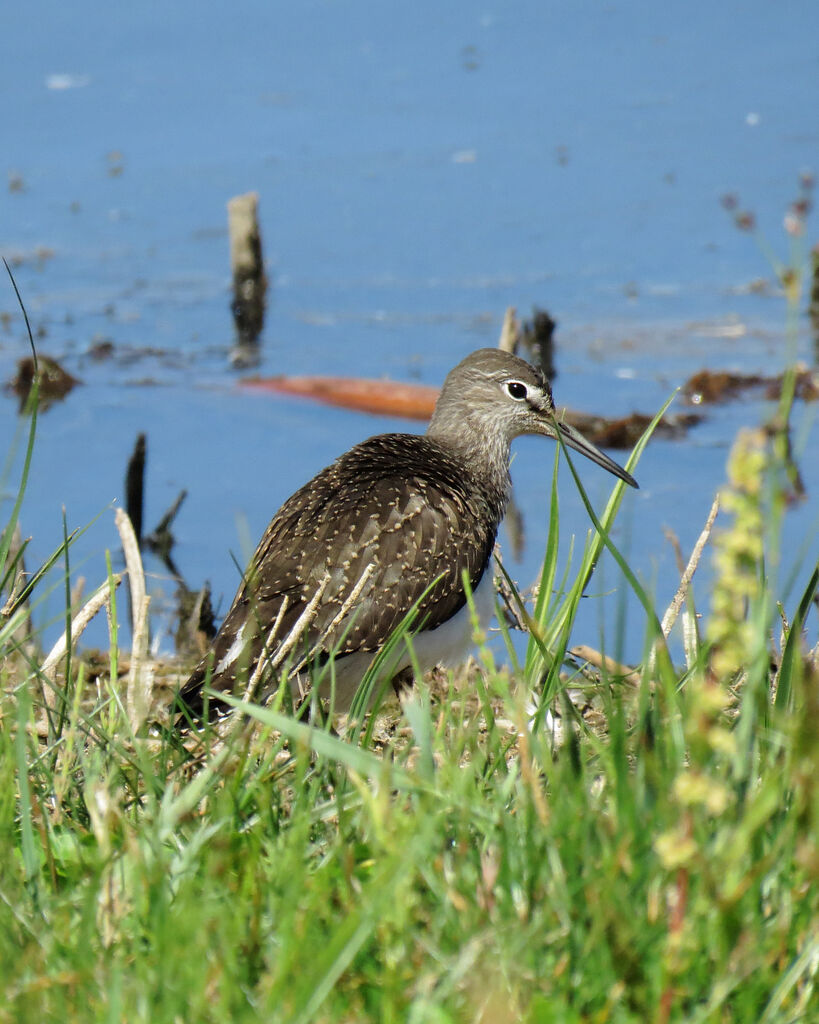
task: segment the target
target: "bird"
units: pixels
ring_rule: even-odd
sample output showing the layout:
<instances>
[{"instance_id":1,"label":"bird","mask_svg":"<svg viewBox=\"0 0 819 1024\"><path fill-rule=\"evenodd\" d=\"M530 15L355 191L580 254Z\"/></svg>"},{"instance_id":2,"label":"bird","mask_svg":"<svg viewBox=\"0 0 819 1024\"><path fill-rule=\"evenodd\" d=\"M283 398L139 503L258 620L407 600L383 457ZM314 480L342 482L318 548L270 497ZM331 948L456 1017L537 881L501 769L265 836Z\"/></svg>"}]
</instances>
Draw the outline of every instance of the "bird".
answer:
<instances>
[{"instance_id":1,"label":"bird","mask_svg":"<svg viewBox=\"0 0 819 1024\"><path fill-rule=\"evenodd\" d=\"M286 674L295 701L304 703L316 678L319 697L331 699L333 712L348 711L365 672L386 644L377 672L379 682L391 681L397 693L412 684L415 671L461 663L474 644L473 610L484 627L494 612L493 549L511 492L510 450L513 439L526 434L557 438L632 487L638 486L632 475L557 416L550 383L541 371L516 355L486 347L468 354L446 377L425 434L385 433L353 446L286 500L268 525L212 645L177 693L178 706L195 720L225 710L220 693L266 701ZM392 634L414 613L409 640L387 645Z\"/></svg>"}]
</instances>

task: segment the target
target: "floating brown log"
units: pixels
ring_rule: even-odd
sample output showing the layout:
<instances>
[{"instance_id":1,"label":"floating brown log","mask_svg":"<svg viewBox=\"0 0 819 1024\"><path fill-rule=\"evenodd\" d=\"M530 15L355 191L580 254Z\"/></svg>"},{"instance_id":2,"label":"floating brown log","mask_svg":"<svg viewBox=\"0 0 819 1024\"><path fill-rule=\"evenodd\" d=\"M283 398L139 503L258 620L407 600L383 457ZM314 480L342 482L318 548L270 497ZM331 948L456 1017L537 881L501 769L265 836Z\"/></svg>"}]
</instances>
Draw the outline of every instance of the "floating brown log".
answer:
<instances>
[{"instance_id":1,"label":"floating brown log","mask_svg":"<svg viewBox=\"0 0 819 1024\"><path fill-rule=\"evenodd\" d=\"M267 378L245 378L240 383L244 387L306 397L323 403L380 415L390 415L417 420L426 420L431 417L439 392L436 387L383 380L321 376L276 376Z\"/></svg>"},{"instance_id":2,"label":"floating brown log","mask_svg":"<svg viewBox=\"0 0 819 1024\"><path fill-rule=\"evenodd\" d=\"M303 397L326 404L373 414L425 421L431 417L439 392L437 387L385 380L320 376L281 376L242 378L240 385L247 388ZM619 420L563 409L557 413L594 443L605 447L627 449L634 446L652 418L636 412ZM657 428L657 434L676 438L702 419L696 412L663 418Z\"/></svg>"}]
</instances>

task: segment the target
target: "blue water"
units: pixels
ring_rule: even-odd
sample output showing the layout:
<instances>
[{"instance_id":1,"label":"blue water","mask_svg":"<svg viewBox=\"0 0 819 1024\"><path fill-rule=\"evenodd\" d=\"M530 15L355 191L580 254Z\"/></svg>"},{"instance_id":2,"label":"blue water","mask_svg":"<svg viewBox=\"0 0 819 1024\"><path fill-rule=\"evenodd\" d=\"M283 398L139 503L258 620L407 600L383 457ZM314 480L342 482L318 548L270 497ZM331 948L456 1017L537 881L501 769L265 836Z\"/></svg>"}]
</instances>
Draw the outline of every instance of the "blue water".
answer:
<instances>
[{"instance_id":1,"label":"blue water","mask_svg":"<svg viewBox=\"0 0 819 1024\"><path fill-rule=\"evenodd\" d=\"M147 527L151 527L183 486L190 494L176 524L178 566L192 588L209 579L224 611L238 579L229 551L241 560L281 501L344 448L370 434L412 425L239 391L227 357L232 342L225 204L231 195L256 189L273 289L258 372L387 376L436 384L469 349L496 342L505 306L546 307L559 322L556 398L569 406L616 415L655 409L700 366L776 373L784 363L784 304L780 296L747 294L748 283L773 272L751 237L736 230L718 202L730 190L751 208L779 259L789 252L781 222L802 168L818 169L819 5L804 2L642 3L504 3L247 2L122 5L45 0L4 11L0 76L4 171L19 187L0 191L0 252L12 261L43 352L58 357L84 384L43 416L22 521L34 564L59 543L63 504L70 528L101 514L73 554L90 588L104 577L104 548L118 546L109 504L123 499L124 466L138 431L148 432ZM652 443L637 473L642 489L627 499L620 538L661 606L674 591L674 561L662 531L668 525L691 547L723 475L727 451L739 425L759 423L765 406L749 400L718 409L683 441ZM552 451L547 441L520 441L513 471L528 538L525 560L511 569L524 586L534 578L543 547ZM0 310L14 315L8 330L0 326L0 377L8 380L27 345L10 286L0 283ZM805 533L817 534L819 470L815 457L804 460L810 498L788 518L794 552ZM596 643L602 617L611 623L619 597L612 593L584 605L576 639ZM154 627L161 648L170 650L163 605L175 588L149 557L157 610ZM563 535L586 532L585 515L565 470L562 476ZM591 465L582 474L600 506L610 481ZM0 429L10 438L15 428L15 400L0 397ZM100 337L115 344L114 359L95 364L86 353ZM638 658L643 638L637 613L630 613L629 656ZM803 322L798 354L810 363L816 350ZM608 592L620 584L609 566L602 579ZM60 615L60 592L41 614ZM816 451L816 427L804 432Z\"/></svg>"}]
</instances>

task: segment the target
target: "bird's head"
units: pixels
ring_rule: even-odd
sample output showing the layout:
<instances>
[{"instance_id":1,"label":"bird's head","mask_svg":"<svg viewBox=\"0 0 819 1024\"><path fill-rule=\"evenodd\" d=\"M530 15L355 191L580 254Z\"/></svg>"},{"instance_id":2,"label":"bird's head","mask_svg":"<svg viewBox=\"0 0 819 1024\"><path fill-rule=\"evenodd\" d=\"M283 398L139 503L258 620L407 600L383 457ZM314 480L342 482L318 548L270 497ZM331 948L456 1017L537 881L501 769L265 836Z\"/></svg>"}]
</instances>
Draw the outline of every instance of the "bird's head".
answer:
<instances>
[{"instance_id":1,"label":"bird's head","mask_svg":"<svg viewBox=\"0 0 819 1024\"><path fill-rule=\"evenodd\" d=\"M522 359L498 349L485 348L473 352L455 367L446 378L427 433L442 440L464 439L470 447L494 450L500 445L508 458L508 448L514 438L526 434L543 435L557 440L558 432L564 443L633 487L639 486L629 473L576 430L557 416L549 382L542 372Z\"/></svg>"}]
</instances>

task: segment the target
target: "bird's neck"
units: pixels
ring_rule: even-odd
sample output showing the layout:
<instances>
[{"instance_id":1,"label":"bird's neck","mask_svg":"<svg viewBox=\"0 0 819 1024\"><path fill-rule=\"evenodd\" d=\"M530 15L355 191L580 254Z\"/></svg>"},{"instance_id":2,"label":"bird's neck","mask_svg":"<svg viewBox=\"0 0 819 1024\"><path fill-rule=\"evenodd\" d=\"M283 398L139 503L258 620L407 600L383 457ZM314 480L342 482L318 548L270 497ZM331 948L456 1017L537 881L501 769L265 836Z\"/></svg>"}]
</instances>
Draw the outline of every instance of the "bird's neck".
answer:
<instances>
[{"instance_id":1,"label":"bird's neck","mask_svg":"<svg viewBox=\"0 0 819 1024\"><path fill-rule=\"evenodd\" d=\"M499 521L503 516L511 491L511 479L509 469L510 443L501 430L486 429L482 422L475 423L467 414L456 423L438 414L437 410L426 432L427 437L452 454L462 464L481 489Z\"/></svg>"}]
</instances>

